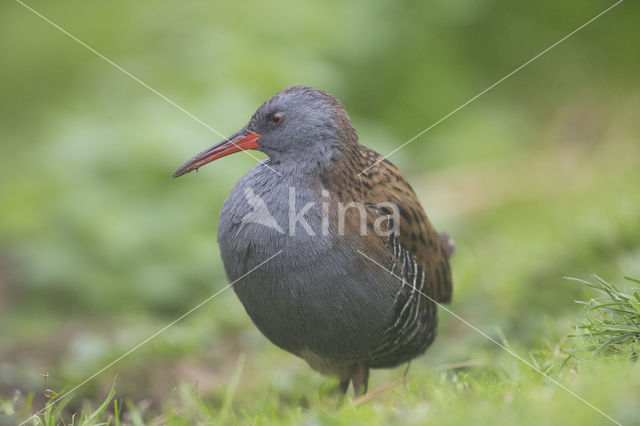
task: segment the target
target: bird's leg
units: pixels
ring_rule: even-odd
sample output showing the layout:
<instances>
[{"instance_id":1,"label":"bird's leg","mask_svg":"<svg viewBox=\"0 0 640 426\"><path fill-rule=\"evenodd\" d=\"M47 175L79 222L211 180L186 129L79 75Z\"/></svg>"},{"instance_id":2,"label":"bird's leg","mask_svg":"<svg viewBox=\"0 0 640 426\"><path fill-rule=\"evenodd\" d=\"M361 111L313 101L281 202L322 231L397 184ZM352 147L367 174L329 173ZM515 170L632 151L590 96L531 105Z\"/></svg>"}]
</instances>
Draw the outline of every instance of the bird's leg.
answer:
<instances>
[{"instance_id":1,"label":"bird's leg","mask_svg":"<svg viewBox=\"0 0 640 426\"><path fill-rule=\"evenodd\" d=\"M358 396L367 392L368 384L369 372L369 368L360 363L358 363L351 379L353 383L354 391L354 395ZM362 388L362 394L360 391Z\"/></svg>"},{"instance_id":2,"label":"bird's leg","mask_svg":"<svg viewBox=\"0 0 640 426\"><path fill-rule=\"evenodd\" d=\"M339 383L339 390L343 396L347 392L350 382L351 378L347 378L342 380Z\"/></svg>"},{"instance_id":3,"label":"bird's leg","mask_svg":"<svg viewBox=\"0 0 640 426\"><path fill-rule=\"evenodd\" d=\"M403 374L403 379L406 379L407 376L410 368L411 366L411 361L410 359L407 363L407 365Z\"/></svg>"}]
</instances>

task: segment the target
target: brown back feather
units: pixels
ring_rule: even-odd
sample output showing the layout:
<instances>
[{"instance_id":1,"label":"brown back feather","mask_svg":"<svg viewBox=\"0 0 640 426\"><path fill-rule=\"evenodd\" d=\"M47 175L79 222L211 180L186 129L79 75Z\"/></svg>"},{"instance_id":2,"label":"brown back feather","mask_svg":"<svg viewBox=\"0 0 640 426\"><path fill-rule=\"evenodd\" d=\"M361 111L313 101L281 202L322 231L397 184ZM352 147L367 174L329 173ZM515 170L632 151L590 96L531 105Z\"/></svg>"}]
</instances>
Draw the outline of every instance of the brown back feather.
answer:
<instances>
[{"instance_id":1,"label":"brown back feather","mask_svg":"<svg viewBox=\"0 0 640 426\"><path fill-rule=\"evenodd\" d=\"M394 257L393 248L389 243L391 238L377 235L372 231L375 220L381 216L386 216L387 212L375 208L377 203L392 202L398 206L400 213L399 231L395 238L400 247L414 257L417 263L425 273L423 292L437 302L449 303L452 295L452 281L448 258L453 251L452 242L446 233L439 234L430 223L414 191L404 177L392 163L385 159L380 161L382 157L374 151L357 143L347 145L344 152L336 159L336 163L325 175L321 183L330 193L332 197L345 204L354 201L372 206L368 219L365 245L372 256L383 262L387 260L380 256L380 251L386 252L387 256ZM359 217L355 211L347 217L346 228L359 232ZM380 162L360 175L358 173L378 161ZM396 262L401 261L396 257L391 261Z\"/></svg>"}]
</instances>

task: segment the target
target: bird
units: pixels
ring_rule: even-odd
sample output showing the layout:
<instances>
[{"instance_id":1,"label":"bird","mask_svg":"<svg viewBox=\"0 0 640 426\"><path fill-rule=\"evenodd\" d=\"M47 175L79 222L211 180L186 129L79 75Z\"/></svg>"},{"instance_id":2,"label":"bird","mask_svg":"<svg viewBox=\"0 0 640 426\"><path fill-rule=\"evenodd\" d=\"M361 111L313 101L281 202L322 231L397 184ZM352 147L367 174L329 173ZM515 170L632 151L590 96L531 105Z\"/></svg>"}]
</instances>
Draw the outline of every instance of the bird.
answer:
<instances>
[{"instance_id":1,"label":"bird","mask_svg":"<svg viewBox=\"0 0 640 426\"><path fill-rule=\"evenodd\" d=\"M355 397L367 392L370 369L395 367L422 355L435 339L438 320L437 305L452 301L452 279L449 259L456 246L448 234L434 230L409 182L391 162L373 150L359 143L358 135L342 103L328 92L297 84L278 92L261 105L241 130L186 162L172 176L177 178L220 158L239 151L256 150L267 155L235 184L221 209L218 225L218 243L226 274L249 317L266 338L279 347L303 359L318 373L338 378L338 390L345 395L351 382Z\"/></svg>"}]
</instances>

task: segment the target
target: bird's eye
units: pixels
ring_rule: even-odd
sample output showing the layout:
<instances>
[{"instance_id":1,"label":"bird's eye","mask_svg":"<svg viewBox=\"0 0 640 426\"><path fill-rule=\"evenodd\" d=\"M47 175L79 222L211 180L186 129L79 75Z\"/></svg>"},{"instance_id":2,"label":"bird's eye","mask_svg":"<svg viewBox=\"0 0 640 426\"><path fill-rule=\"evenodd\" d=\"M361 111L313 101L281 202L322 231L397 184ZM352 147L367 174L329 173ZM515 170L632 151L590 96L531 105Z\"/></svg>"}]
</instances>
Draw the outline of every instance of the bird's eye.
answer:
<instances>
[{"instance_id":1,"label":"bird's eye","mask_svg":"<svg viewBox=\"0 0 640 426\"><path fill-rule=\"evenodd\" d=\"M270 118L271 122L275 124L279 124L281 123L283 119L283 115L280 113L273 113Z\"/></svg>"}]
</instances>

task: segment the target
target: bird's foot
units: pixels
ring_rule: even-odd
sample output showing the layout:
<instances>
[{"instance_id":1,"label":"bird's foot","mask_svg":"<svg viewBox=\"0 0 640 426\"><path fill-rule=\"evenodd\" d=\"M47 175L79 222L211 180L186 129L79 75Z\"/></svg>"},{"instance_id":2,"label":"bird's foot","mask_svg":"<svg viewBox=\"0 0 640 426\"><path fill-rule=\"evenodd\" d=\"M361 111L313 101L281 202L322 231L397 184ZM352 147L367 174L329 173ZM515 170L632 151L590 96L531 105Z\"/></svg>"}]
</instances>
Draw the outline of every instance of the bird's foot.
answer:
<instances>
[{"instance_id":1,"label":"bird's foot","mask_svg":"<svg viewBox=\"0 0 640 426\"><path fill-rule=\"evenodd\" d=\"M354 390L354 394L356 397L364 394L367 392L369 375L369 368L359 363L355 367L354 372L351 378L353 384Z\"/></svg>"},{"instance_id":2,"label":"bird's foot","mask_svg":"<svg viewBox=\"0 0 640 426\"><path fill-rule=\"evenodd\" d=\"M354 396L357 397L366 393L368 388L369 368L360 363L356 363L351 366L349 370L349 377L341 379L339 383L339 391L344 395L348 390L350 383L353 383Z\"/></svg>"}]
</instances>

